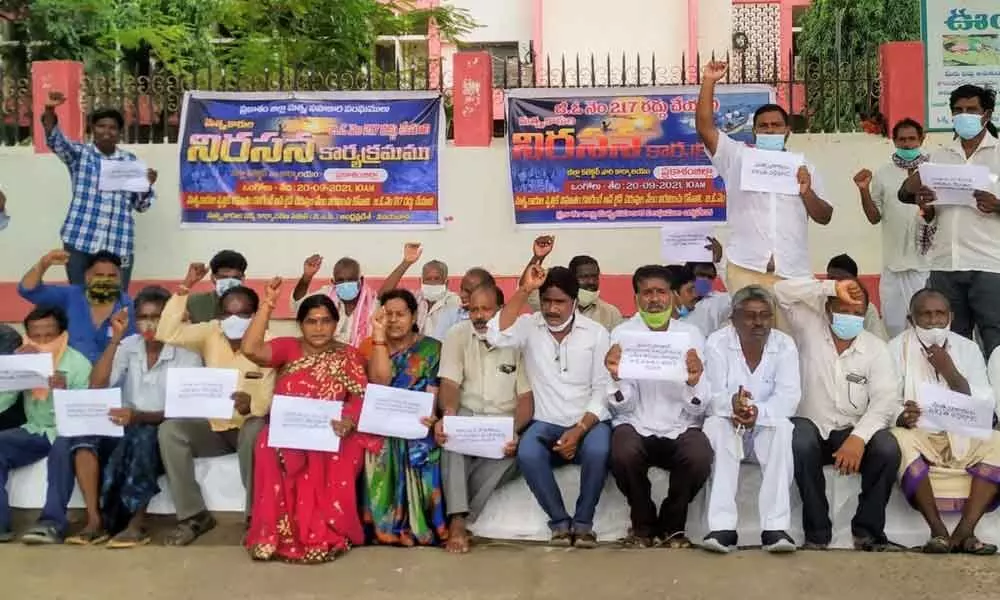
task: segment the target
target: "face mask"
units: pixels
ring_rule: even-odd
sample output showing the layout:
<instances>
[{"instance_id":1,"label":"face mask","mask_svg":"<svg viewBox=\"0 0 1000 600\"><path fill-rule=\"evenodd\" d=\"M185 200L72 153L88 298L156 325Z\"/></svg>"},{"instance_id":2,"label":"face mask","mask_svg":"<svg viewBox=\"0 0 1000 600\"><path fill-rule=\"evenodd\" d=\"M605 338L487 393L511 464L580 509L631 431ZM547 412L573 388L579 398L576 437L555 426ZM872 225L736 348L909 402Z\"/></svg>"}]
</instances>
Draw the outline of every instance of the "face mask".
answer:
<instances>
[{"instance_id":1,"label":"face mask","mask_svg":"<svg viewBox=\"0 0 1000 600\"><path fill-rule=\"evenodd\" d=\"M776 151L783 151L785 148L785 134L757 134L755 138L756 140L756 148L761 150Z\"/></svg>"},{"instance_id":2,"label":"face mask","mask_svg":"<svg viewBox=\"0 0 1000 600\"><path fill-rule=\"evenodd\" d=\"M564 331L569 328L573 321L576 310L575 304L570 316L566 321L559 325L555 326L549 325L547 322L546 325L549 331L555 333L559 333Z\"/></svg>"},{"instance_id":3,"label":"face mask","mask_svg":"<svg viewBox=\"0 0 1000 600\"><path fill-rule=\"evenodd\" d=\"M921 156L921 148L895 148L895 155L904 161L911 162L915 160Z\"/></svg>"},{"instance_id":4,"label":"face mask","mask_svg":"<svg viewBox=\"0 0 1000 600\"><path fill-rule=\"evenodd\" d=\"M949 332L949 328L932 328L928 329L915 327L915 331L918 338L922 344L928 347L933 346L943 347L948 339Z\"/></svg>"},{"instance_id":5,"label":"face mask","mask_svg":"<svg viewBox=\"0 0 1000 600\"><path fill-rule=\"evenodd\" d=\"M597 300L599 296L599 291L592 291L580 288L578 292L578 300L579 306L586 308L594 304Z\"/></svg>"},{"instance_id":6,"label":"face mask","mask_svg":"<svg viewBox=\"0 0 1000 600\"><path fill-rule=\"evenodd\" d=\"M832 313L831 329L835 336L842 340L847 341L855 339L860 334L864 327L864 317L853 315L838 313Z\"/></svg>"},{"instance_id":7,"label":"face mask","mask_svg":"<svg viewBox=\"0 0 1000 600\"><path fill-rule=\"evenodd\" d=\"M242 285L242 280L235 278L223 278L217 280L215 284L216 288L216 292L220 297L227 291L238 286Z\"/></svg>"},{"instance_id":8,"label":"face mask","mask_svg":"<svg viewBox=\"0 0 1000 600\"><path fill-rule=\"evenodd\" d=\"M251 318L241 317L236 315L232 315L220 321L220 325L225 336L230 340L240 340L246 332L251 322Z\"/></svg>"},{"instance_id":9,"label":"face mask","mask_svg":"<svg viewBox=\"0 0 1000 600\"><path fill-rule=\"evenodd\" d=\"M438 285L422 284L421 289L422 296L427 300L431 302L436 302L442 299L447 294L447 287L443 284Z\"/></svg>"},{"instance_id":10,"label":"face mask","mask_svg":"<svg viewBox=\"0 0 1000 600\"><path fill-rule=\"evenodd\" d=\"M640 310L639 313L640 317L645 325L651 329L663 329L670 322L671 308L668 307L668 309L664 311L656 313L651 313Z\"/></svg>"},{"instance_id":11,"label":"face mask","mask_svg":"<svg viewBox=\"0 0 1000 600\"><path fill-rule=\"evenodd\" d=\"M953 116L953 128L960 138L967 140L973 139L981 133L984 128L981 115L963 113Z\"/></svg>"},{"instance_id":12,"label":"face mask","mask_svg":"<svg viewBox=\"0 0 1000 600\"><path fill-rule=\"evenodd\" d=\"M360 291L360 283L357 281L347 281L335 284L335 291L337 296L341 301L350 302L358 298Z\"/></svg>"},{"instance_id":13,"label":"face mask","mask_svg":"<svg viewBox=\"0 0 1000 600\"><path fill-rule=\"evenodd\" d=\"M146 341L153 341L158 327L159 321L158 319L145 319L143 320L136 320L136 326L138 331Z\"/></svg>"},{"instance_id":14,"label":"face mask","mask_svg":"<svg viewBox=\"0 0 1000 600\"><path fill-rule=\"evenodd\" d=\"M705 278L697 278L694 283L694 287L696 294L699 298L703 298L709 295L713 290L713 280Z\"/></svg>"},{"instance_id":15,"label":"face mask","mask_svg":"<svg viewBox=\"0 0 1000 600\"><path fill-rule=\"evenodd\" d=\"M688 316L691 312L689 308L685 305L680 305L677 309L678 317L682 319Z\"/></svg>"},{"instance_id":16,"label":"face mask","mask_svg":"<svg viewBox=\"0 0 1000 600\"><path fill-rule=\"evenodd\" d=\"M94 277L87 283L86 296L91 303L100 304L111 302L119 298L121 294L121 286L119 281L110 277Z\"/></svg>"}]
</instances>

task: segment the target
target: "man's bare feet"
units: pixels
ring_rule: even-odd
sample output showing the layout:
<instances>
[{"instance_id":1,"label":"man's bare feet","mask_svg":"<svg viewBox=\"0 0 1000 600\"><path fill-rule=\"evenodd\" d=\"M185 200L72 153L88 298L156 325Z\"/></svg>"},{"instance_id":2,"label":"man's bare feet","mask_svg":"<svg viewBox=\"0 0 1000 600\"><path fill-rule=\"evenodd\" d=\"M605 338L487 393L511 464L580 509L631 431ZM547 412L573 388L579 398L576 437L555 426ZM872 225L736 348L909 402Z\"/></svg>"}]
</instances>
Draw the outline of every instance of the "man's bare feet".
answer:
<instances>
[{"instance_id":1,"label":"man's bare feet","mask_svg":"<svg viewBox=\"0 0 1000 600\"><path fill-rule=\"evenodd\" d=\"M445 548L449 553L460 554L469 552L470 548L470 544L466 524L465 517L456 515L452 519L449 528L449 536Z\"/></svg>"}]
</instances>

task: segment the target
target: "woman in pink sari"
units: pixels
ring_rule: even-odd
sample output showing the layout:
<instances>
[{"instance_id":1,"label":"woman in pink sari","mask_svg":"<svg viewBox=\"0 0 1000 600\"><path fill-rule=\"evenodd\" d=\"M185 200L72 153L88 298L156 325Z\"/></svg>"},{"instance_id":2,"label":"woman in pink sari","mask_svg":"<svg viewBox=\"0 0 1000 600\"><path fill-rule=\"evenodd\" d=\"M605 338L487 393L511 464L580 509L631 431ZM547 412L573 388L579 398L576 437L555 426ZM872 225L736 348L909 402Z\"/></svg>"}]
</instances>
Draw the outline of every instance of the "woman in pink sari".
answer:
<instances>
[{"instance_id":1,"label":"woman in pink sari","mask_svg":"<svg viewBox=\"0 0 1000 600\"><path fill-rule=\"evenodd\" d=\"M299 306L297 318L302 334L301 338L285 337L264 342L264 337L282 282L276 277L269 285L263 302L242 341L242 352L260 365L279 369L274 394L344 402L342 420L330 424L341 440L338 453L268 447L268 426L263 430L256 443L254 457L254 484L251 520L245 543L252 558L314 564L332 561L351 547L365 542L357 500L356 480L364 467L365 451L378 452L382 439L355 431L367 382L364 359L352 348L333 340L339 315L334 303L326 296L310 296Z\"/></svg>"}]
</instances>

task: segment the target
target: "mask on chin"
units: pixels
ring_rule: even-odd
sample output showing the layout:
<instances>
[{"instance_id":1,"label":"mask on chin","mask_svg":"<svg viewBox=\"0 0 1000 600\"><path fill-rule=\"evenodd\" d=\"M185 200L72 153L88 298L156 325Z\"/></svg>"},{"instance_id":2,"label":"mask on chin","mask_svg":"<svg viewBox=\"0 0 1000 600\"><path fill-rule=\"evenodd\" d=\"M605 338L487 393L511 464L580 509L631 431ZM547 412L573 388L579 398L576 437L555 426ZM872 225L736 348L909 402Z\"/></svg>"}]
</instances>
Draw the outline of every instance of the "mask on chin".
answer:
<instances>
[{"instance_id":1,"label":"mask on chin","mask_svg":"<svg viewBox=\"0 0 1000 600\"><path fill-rule=\"evenodd\" d=\"M571 325L574 319L576 311L576 305L574 302L574 306L569 317L561 324L555 326L551 325L546 322L546 325L549 331L553 333L560 333L566 331Z\"/></svg>"}]
</instances>

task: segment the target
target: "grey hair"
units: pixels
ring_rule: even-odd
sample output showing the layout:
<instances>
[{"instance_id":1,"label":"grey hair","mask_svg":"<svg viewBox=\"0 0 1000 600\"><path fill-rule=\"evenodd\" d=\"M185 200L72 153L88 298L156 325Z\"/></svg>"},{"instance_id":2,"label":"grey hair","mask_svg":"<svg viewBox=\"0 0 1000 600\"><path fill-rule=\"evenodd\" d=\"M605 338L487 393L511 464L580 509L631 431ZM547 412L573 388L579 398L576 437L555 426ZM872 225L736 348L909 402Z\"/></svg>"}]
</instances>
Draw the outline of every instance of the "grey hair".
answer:
<instances>
[{"instance_id":1,"label":"grey hair","mask_svg":"<svg viewBox=\"0 0 1000 600\"><path fill-rule=\"evenodd\" d=\"M759 285L749 285L735 292L732 297L731 304L731 309L734 314L744 303L751 301L758 301L765 302L773 312L776 311L776 303L773 294L763 287Z\"/></svg>"},{"instance_id":2,"label":"grey hair","mask_svg":"<svg viewBox=\"0 0 1000 600\"><path fill-rule=\"evenodd\" d=\"M423 265L422 270L426 270L428 268L433 268L439 270L444 278L447 279L448 275L448 268L447 264L442 261L438 260L431 260Z\"/></svg>"}]
</instances>

